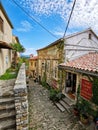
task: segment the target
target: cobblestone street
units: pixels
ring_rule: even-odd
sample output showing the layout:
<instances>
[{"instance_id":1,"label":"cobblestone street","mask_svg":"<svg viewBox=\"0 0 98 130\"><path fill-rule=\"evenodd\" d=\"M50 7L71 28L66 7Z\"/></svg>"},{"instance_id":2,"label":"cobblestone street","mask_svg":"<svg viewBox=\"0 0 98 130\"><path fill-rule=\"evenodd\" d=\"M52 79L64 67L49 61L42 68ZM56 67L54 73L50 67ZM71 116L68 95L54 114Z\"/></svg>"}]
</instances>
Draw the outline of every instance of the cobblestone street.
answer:
<instances>
[{"instance_id":1,"label":"cobblestone street","mask_svg":"<svg viewBox=\"0 0 98 130\"><path fill-rule=\"evenodd\" d=\"M76 118L71 114L70 114L66 111L62 113L49 99L49 94L48 90L40 85L36 84L38 83L32 83L34 82L30 81L29 86L29 98L28 96L29 100L29 127L30 125L29 130L86 130L84 129L83 129Z\"/></svg>"}]
</instances>

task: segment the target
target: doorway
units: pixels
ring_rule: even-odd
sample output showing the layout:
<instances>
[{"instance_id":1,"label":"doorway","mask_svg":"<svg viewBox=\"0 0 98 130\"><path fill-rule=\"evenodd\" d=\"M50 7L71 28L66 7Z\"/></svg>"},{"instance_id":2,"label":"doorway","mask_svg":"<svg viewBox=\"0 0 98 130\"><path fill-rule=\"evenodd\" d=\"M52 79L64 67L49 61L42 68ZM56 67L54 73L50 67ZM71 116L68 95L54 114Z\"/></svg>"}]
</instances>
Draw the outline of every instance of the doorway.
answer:
<instances>
[{"instance_id":1,"label":"doorway","mask_svg":"<svg viewBox=\"0 0 98 130\"><path fill-rule=\"evenodd\" d=\"M77 79L76 74L69 72L67 72L66 81L65 86L65 90L67 94L71 95L71 96L75 94L76 90L76 81Z\"/></svg>"}]
</instances>

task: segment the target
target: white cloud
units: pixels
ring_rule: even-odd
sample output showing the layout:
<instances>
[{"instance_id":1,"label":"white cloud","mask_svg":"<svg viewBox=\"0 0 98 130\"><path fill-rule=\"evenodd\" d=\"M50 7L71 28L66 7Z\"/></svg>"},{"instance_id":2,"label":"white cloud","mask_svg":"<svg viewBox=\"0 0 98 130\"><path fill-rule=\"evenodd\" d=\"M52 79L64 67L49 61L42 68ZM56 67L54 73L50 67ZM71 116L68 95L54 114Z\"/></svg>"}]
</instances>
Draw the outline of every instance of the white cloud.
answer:
<instances>
[{"instance_id":1,"label":"white cloud","mask_svg":"<svg viewBox=\"0 0 98 130\"><path fill-rule=\"evenodd\" d=\"M62 32L58 31L59 32L54 32L54 35L58 36L63 37L64 33L62 30Z\"/></svg>"},{"instance_id":2,"label":"white cloud","mask_svg":"<svg viewBox=\"0 0 98 130\"><path fill-rule=\"evenodd\" d=\"M64 34L63 27L58 27L53 30L53 34L60 37L63 37ZM55 31L54 32L54 30L55 30Z\"/></svg>"},{"instance_id":3,"label":"white cloud","mask_svg":"<svg viewBox=\"0 0 98 130\"><path fill-rule=\"evenodd\" d=\"M72 16L72 19L71 19L69 28L71 29L76 28L83 28L92 27L98 34L98 0L77 0L74 9ZM49 16L53 14L53 13L56 14L60 15L60 16L66 23L66 20L68 20L71 9L73 4L73 0L71 0L69 1L71 2L67 2L70 0L25 0L21 0L21 5L25 8L30 10L27 10L31 13L33 12L34 14L41 15L41 16L44 15Z\"/></svg>"},{"instance_id":4,"label":"white cloud","mask_svg":"<svg viewBox=\"0 0 98 130\"><path fill-rule=\"evenodd\" d=\"M37 51L36 53L35 48L26 48L26 51L23 53L22 54L27 55L34 54L32 55L37 55Z\"/></svg>"},{"instance_id":5,"label":"white cloud","mask_svg":"<svg viewBox=\"0 0 98 130\"><path fill-rule=\"evenodd\" d=\"M21 27L16 29L18 30L16 31L23 32L27 32L31 30L32 29L34 28L32 26L28 21L24 20L26 21L21 21L20 25L21 23Z\"/></svg>"},{"instance_id":6,"label":"white cloud","mask_svg":"<svg viewBox=\"0 0 98 130\"><path fill-rule=\"evenodd\" d=\"M91 27L95 30L98 31L97 28L98 30L98 21L97 23L98 19L98 1L96 0L89 0L89 3L88 0L81 0L83 1L79 0L78 0L75 6L74 13L73 11L72 19L70 25L70 27L75 27L73 26L78 27L82 27L80 26L85 27Z\"/></svg>"}]
</instances>

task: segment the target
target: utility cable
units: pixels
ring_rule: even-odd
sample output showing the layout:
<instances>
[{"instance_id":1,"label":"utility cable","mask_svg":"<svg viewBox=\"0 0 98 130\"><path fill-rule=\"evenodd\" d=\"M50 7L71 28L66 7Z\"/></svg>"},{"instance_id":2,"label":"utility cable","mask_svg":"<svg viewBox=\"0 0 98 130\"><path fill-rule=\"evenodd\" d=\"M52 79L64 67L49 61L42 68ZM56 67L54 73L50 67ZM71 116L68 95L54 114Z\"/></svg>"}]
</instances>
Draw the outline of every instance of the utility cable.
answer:
<instances>
[{"instance_id":1,"label":"utility cable","mask_svg":"<svg viewBox=\"0 0 98 130\"><path fill-rule=\"evenodd\" d=\"M24 13L34 21L46 31L50 34L57 39L59 38L57 37L52 33L45 27L40 23L37 21L39 20L37 20L32 16L25 11L15 0L11 0L15 3L13 4L16 4Z\"/></svg>"},{"instance_id":2,"label":"utility cable","mask_svg":"<svg viewBox=\"0 0 98 130\"><path fill-rule=\"evenodd\" d=\"M75 6L76 0L74 0L74 1L70 15L68 21L67 26L66 26L63 38L65 37L68 27L72 14Z\"/></svg>"}]
</instances>

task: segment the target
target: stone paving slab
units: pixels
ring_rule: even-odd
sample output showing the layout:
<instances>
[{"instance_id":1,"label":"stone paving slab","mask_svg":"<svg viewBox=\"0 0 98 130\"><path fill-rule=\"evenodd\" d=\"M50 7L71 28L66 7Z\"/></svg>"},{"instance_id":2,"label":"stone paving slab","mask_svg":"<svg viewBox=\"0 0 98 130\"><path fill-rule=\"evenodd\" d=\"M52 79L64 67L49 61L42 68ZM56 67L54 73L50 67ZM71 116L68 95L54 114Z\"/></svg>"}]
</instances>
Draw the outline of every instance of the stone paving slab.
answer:
<instances>
[{"instance_id":1,"label":"stone paving slab","mask_svg":"<svg viewBox=\"0 0 98 130\"><path fill-rule=\"evenodd\" d=\"M49 91L45 88L40 85L36 84L38 83L34 83L31 81L29 81L28 95L29 103L29 130L85 130L79 122L77 118L72 115L74 114L70 113L70 114L66 111L65 111L62 113L49 99Z\"/></svg>"}]
</instances>

